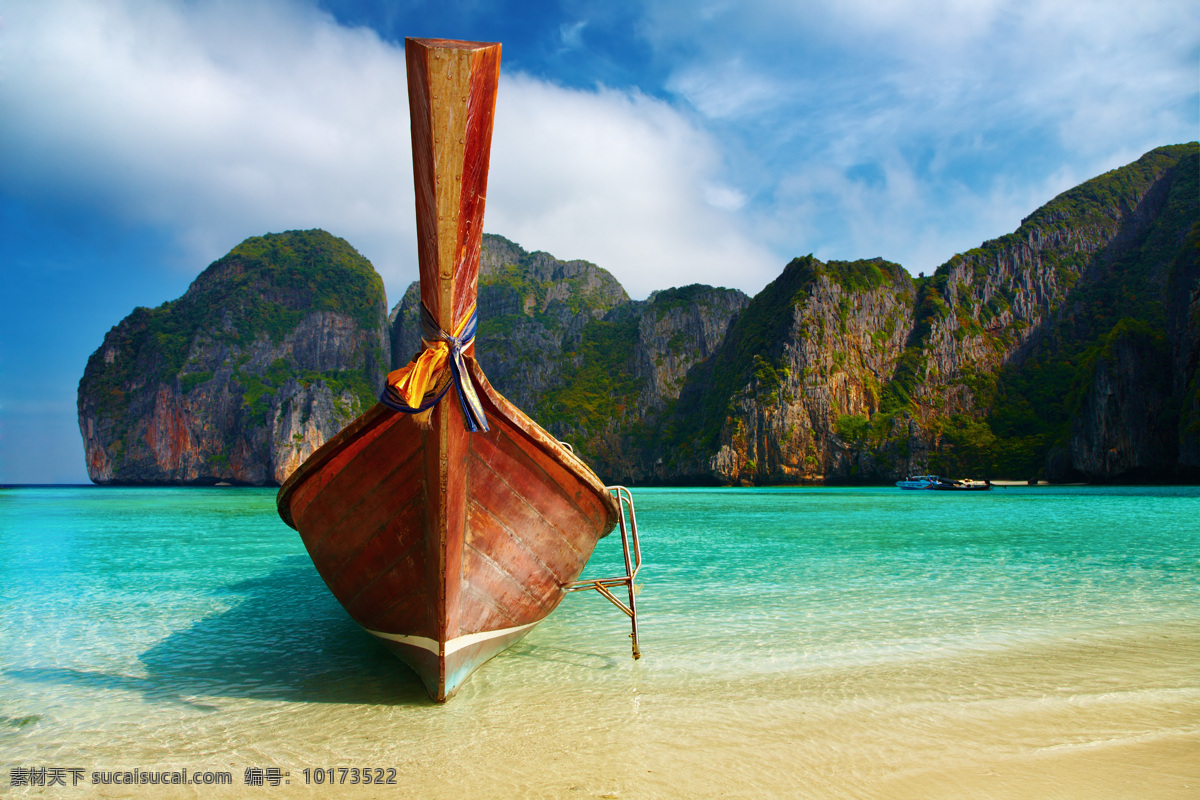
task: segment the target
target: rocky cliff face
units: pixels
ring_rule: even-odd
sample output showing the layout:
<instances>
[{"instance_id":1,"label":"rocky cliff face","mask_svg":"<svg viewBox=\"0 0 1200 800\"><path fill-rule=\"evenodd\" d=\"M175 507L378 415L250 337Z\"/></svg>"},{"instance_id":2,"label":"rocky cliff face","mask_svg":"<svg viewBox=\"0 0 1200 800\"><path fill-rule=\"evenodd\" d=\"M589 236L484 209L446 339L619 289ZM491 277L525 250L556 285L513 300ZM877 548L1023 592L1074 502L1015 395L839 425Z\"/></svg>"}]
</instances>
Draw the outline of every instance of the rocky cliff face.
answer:
<instances>
[{"instance_id":1,"label":"rocky cliff face","mask_svg":"<svg viewBox=\"0 0 1200 800\"><path fill-rule=\"evenodd\" d=\"M1083 477L1090 480L1178 479L1194 467L1199 415L1177 409L1200 409L1196 391L1195 255L1181 255L1185 236L1197 218L1197 145L1158 148L1136 162L1064 193L1026 219L1016 232L954 257L931 276L913 281L887 262L829 263L799 258L741 314L707 372L697 372L681 396L675 428L685 434L673 442L678 469L665 480L699 480L695 464L707 449L711 479L725 483L891 480L905 473L929 471L999 477L1044 473L1053 478Z\"/></svg>"},{"instance_id":2,"label":"rocky cliff face","mask_svg":"<svg viewBox=\"0 0 1200 800\"><path fill-rule=\"evenodd\" d=\"M1057 468L1071 471L1054 477L1075 477L1072 472L1086 480L1107 479L1114 477L1160 479L1170 478L1177 458L1178 426L1167 408L1172 392L1172 372L1164 337L1146 326L1126 322L1111 332L1092 369L1092 381L1085 388L1079 410L1072 424L1066 451L1070 457Z\"/></svg>"},{"instance_id":3,"label":"rocky cliff face","mask_svg":"<svg viewBox=\"0 0 1200 800\"><path fill-rule=\"evenodd\" d=\"M529 252L500 236L484 235L476 354L494 386L562 441L569 441L608 483L737 484L888 481L914 473L1099 481L1200 479L1200 145L1162 147L1129 164L1064 193L1030 215L1015 232L953 257L930 276L913 279L898 265L879 259L845 262L798 258L752 300L738 291L695 285L656 292L645 301L631 301L612 275L593 264ZM98 482L277 482L377 397L388 367L400 367L420 349L416 283L394 309L385 329L382 284L368 264L343 242L321 231L252 238L204 272L183 297L154 310L138 309L107 335L81 380L79 408L91 476Z\"/></svg>"},{"instance_id":4,"label":"rocky cliff face","mask_svg":"<svg viewBox=\"0 0 1200 800\"><path fill-rule=\"evenodd\" d=\"M1030 215L1015 232L953 257L931 276L912 279L900 266L883 260L823 263L810 257L795 260L755 298L709 287L684 287L630 303L608 274L584 262L558 262L544 254L529 254L500 237L489 237L480 294L480 359L497 386L556 435L570 440L607 480L637 483L771 483L889 481L918 471L998 477L1104 480L1185 479L1200 469L1200 293L1195 238L1183 244L1200 213L1197 196L1198 146L1161 147L1129 165L1067 191Z\"/></svg>"},{"instance_id":5,"label":"rocky cliff face","mask_svg":"<svg viewBox=\"0 0 1200 800\"><path fill-rule=\"evenodd\" d=\"M282 482L309 454L375 401L390 359L382 282L369 263L345 242L322 231L304 231L248 239L201 274L181 298L154 309L139 308L109 332L89 361L79 387L79 418L91 480L98 483L238 483L260 485Z\"/></svg>"},{"instance_id":6,"label":"rocky cliff face","mask_svg":"<svg viewBox=\"0 0 1200 800\"><path fill-rule=\"evenodd\" d=\"M586 261L561 261L543 252L530 253L500 236L484 235L477 308L480 316L475 353L494 387L560 439L571 442L607 480L647 481L662 472L663 458L655 433L675 401L690 369L709 358L720 345L731 317L749 300L742 292L697 285L656 292L646 301L631 301L619 283L606 271ZM420 348L418 319L419 287L414 282L391 313L394 366L401 366Z\"/></svg>"},{"instance_id":7,"label":"rocky cliff face","mask_svg":"<svg viewBox=\"0 0 1200 800\"><path fill-rule=\"evenodd\" d=\"M823 264L811 257L792 261L781 276L753 301L729 338L729 346L739 351L717 363L722 369L742 373L721 420L717 448L708 465L714 479L724 483L791 483L821 481L828 475L853 475L870 480L883 479L892 469L867 447L865 421L880 410L883 386L893 373L912 328L913 281L899 265L880 260ZM779 330L770 337L754 340L763 323L754 316L765 315ZM729 379L712 384L721 397L726 395Z\"/></svg>"},{"instance_id":8,"label":"rocky cliff face","mask_svg":"<svg viewBox=\"0 0 1200 800\"><path fill-rule=\"evenodd\" d=\"M562 385L562 370L554 367L562 358L562 354L578 347L584 326L616 307L630 302L626 292L610 273L586 261L560 261L543 252L529 253L503 237L485 233L482 245L477 306L479 318L475 353L493 385L520 407L531 410L545 393ZM403 365L420 351L419 284L414 282L390 314L395 369Z\"/></svg>"},{"instance_id":9,"label":"rocky cliff face","mask_svg":"<svg viewBox=\"0 0 1200 800\"><path fill-rule=\"evenodd\" d=\"M1171 349L1173 388L1173 397L1179 401L1178 460L1181 476L1193 481L1200 481L1200 218L1192 227L1172 268L1167 280L1168 312L1168 339Z\"/></svg>"},{"instance_id":10,"label":"rocky cliff face","mask_svg":"<svg viewBox=\"0 0 1200 800\"><path fill-rule=\"evenodd\" d=\"M678 456L667 443L682 389L693 371L703 371L723 342L733 319L750 299L741 291L696 284L653 293L645 302L632 303L608 315L603 325L595 325L585 331L584 346L555 407L541 406L563 438L570 439L604 477L612 483L651 483L679 479L687 482L692 471L672 466ZM597 380L595 375L607 369L611 380ZM589 412L579 415L570 412L582 404Z\"/></svg>"}]
</instances>

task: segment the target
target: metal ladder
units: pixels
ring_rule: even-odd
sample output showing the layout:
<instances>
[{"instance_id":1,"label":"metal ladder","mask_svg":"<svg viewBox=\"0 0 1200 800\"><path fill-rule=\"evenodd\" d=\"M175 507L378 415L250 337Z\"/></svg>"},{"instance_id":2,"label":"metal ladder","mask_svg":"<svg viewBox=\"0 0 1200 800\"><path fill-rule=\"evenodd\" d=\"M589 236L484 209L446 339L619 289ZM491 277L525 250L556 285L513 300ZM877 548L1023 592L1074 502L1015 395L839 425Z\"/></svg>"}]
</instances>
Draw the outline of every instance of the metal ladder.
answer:
<instances>
[{"instance_id":1,"label":"metal ladder","mask_svg":"<svg viewBox=\"0 0 1200 800\"><path fill-rule=\"evenodd\" d=\"M565 591L572 592L593 589L597 591L630 617L632 626L631 638L633 659L641 658L635 595L636 591L634 582L641 565L641 554L633 499L628 489L622 486L610 486L605 489L614 495L620 509L619 524L626 574L616 577L575 581L565 587ZM612 593L611 589L622 586L628 587L628 605ZM628 520L626 514L628 508Z\"/></svg>"}]
</instances>

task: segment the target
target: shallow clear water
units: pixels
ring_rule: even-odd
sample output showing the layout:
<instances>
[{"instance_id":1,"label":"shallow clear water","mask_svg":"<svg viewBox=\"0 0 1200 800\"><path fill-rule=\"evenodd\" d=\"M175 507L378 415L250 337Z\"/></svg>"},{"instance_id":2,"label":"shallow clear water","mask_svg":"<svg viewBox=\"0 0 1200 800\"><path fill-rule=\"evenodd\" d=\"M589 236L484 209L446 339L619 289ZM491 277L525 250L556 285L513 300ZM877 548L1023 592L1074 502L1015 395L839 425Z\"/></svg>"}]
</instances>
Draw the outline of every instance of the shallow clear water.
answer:
<instances>
[{"instance_id":1,"label":"shallow clear water","mask_svg":"<svg viewBox=\"0 0 1200 800\"><path fill-rule=\"evenodd\" d=\"M0 490L0 766L166 767L180 763L227 765L240 785L245 766L276 766L292 771L292 791L316 797L299 776L304 767L353 763L397 768L404 781L386 796L452 796L471 790L499 796L676 796L787 796L799 785L811 796L949 796L983 787L992 796L1021 796L1036 775L1066 775L1089 764L1109 796L1137 796L1148 770L1161 772L1156 794L1189 796L1200 750L1200 488L1012 488L967 495L876 489L635 489L645 562L639 582L643 660L630 659L627 620L596 593L575 594L523 641L482 668L446 707L429 703L417 679L349 620L318 578L297 535L277 518L272 490L60 488ZM1126 795L1103 769L1117 747L1122 759L1147 762ZM604 540L586 575L620 572L619 541ZM1089 796L1086 780L1077 787L1036 784L1057 796Z\"/></svg>"}]
</instances>

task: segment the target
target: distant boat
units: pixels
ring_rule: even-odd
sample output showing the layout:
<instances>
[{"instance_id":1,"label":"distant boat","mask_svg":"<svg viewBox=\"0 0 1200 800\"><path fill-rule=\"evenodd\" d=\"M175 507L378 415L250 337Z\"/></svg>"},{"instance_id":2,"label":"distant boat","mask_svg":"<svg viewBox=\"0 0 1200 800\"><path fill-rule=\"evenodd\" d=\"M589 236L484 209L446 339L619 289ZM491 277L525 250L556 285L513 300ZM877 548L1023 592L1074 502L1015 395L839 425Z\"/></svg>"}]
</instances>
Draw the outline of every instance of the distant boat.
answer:
<instances>
[{"instance_id":1,"label":"distant boat","mask_svg":"<svg viewBox=\"0 0 1200 800\"><path fill-rule=\"evenodd\" d=\"M902 489L909 490L918 490L931 489L940 480L937 476L929 475L921 475L919 476L911 476L896 482L896 486Z\"/></svg>"},{"instance_id":2,"label":"distant boat","mask_svg":"<svg viewBox=\"0 0 1200 800\"><path fill-rule=\"evenodd\" d=\"M987 481L968 479L947 480L943 479L935 488L935 490L964 491L986 491L991 489L991 484Z\"/></svg>"},{"instance_id":3,"label":"distant boat","mask_svg":"<svg viewBox=\"0 0 1200 800\"><path fill-rule=\"evenodd\" d=\"M633 581L640 563L632 501L627 489L607 488L584 462L493 389L474 357L475 310L486 185L500 54L500 44L406 39L422 304L423 350L407 367L391 374L382 400L315 452L281 487L277 501L280 517L299 532L319 573L350 616L418 672L433 700L446 701L481 664L524 636L572 591L597 589L633 619L633 657L640 656ZM577 580L600 538L620 526L627 571L617 579ZM628 605L611 593L618 586L628 589Z\"/></svg>"},{"instance_id":4,"label":"distant boat","mask_svg":"<svg viewBox=\"0 0 1200 800\"><path fill-rule=\"evenodd\" d=\"M990 490L991 486L989 482L969 479L960 479L954 480L933 475L912 476L896 482L897 487L908 490L966 491L983 491Z\"/></svg>"}]
</instances>

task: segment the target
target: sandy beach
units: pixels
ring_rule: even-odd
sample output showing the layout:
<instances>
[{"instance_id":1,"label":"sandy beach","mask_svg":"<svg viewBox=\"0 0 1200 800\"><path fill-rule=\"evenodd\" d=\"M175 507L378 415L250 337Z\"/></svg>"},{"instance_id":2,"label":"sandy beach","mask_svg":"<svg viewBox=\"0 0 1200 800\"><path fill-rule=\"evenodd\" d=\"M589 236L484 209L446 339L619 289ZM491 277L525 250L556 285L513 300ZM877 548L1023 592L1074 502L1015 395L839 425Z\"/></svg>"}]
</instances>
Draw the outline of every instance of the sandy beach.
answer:
<instances>
[{"instance_id":1,"label":"sandy beach","mask_svg":"<svg viewBox=\"0 0 1200 800\"><path fill-rule=\"evenodd\" d=\"M291 783L257 790L270 797L555 798L795 797L818 798L1191 798L1200 787L1200 691L1194 666L1200 662L1200 635L1189 625L1150 630L1119 630L1024 647L846 669L759 675L741 680L679 682L657 670L652 650L640 664L523 643L474 677L461 696L442 707L427 702L406 675L399 693L383 703L321 702L306 704L183 698L174 719L167 713L148 730L144 719L113 726L108 743L81 748L71 741L42 741L36 735L5 755L9 762L82 763L94 768L229 769L234 773L234 787L86 786L51 789L9 789L4 796L225 798L246 796L242 772L249 765L282 767ZM323 766L395 767L398 783L384 786L304 785L303 769ZM574 687L552 697L538 696L531 676L552 661Z\"/></svg>"}]
</instances>

